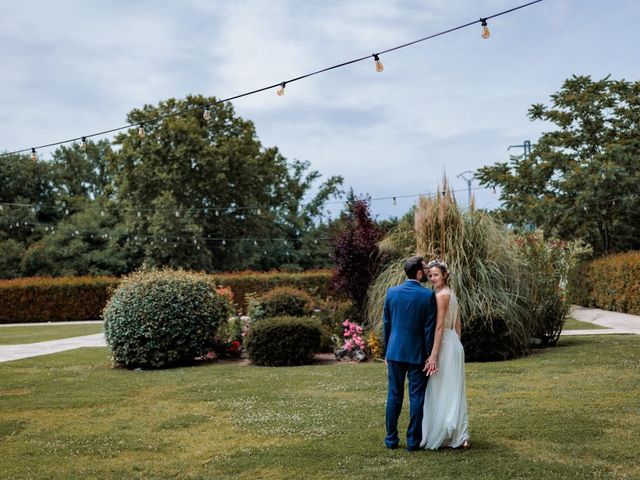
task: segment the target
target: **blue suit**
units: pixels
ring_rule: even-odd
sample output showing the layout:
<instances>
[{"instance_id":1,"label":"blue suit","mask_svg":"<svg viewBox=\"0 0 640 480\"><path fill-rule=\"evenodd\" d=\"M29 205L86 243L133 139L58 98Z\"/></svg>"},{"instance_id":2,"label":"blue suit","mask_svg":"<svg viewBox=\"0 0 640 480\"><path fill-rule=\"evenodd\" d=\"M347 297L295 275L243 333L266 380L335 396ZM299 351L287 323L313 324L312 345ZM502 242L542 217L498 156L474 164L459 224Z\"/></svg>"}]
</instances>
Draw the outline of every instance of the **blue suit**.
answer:
<instances>
[{"instance_id":1,"label":"blue suit","mask_svg":"<svg viewBox=\"0 0 640 480\"><path fill-rule=\"evenodd\" d=\"M407 450L417 450L421 441L423 410L426 386L428 378L422 370L432 348L437 310L435 296L432 291L423 287L416 280L407 280L403 284L389 289L385 299L383 320L385 355L388 366L388 394L386 410L386 421L387 435L384 441L388 448L396 448L399 443L397 425L403 402L405 377L409 379L410 418L407 433Z\"/></svg>"}]
</instances>

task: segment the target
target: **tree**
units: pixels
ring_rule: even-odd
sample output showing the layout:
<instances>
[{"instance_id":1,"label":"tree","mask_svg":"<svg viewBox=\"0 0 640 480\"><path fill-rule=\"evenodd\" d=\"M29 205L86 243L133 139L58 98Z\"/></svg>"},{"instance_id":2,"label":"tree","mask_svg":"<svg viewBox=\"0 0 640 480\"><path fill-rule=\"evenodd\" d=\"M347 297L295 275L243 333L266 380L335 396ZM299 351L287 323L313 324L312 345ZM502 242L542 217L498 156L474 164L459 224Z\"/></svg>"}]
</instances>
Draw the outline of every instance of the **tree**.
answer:
<instances>
[{"instance_id":1,"label":"tree","mask_svg":"<svg viewBox=\"0 0 640 480\"><path fill-rule=\"evenodd\" d=\"M215 97L189 96L183 100L168 99L156 107L148 105L129 113L128 122L142 125L146 134L141 139L136 129L117 136L114 142L121 147L110 156L115 187L129 234L157 242L171 215L184 218L188 224L181 236L192 238L189 250L193 253L193 236L203 252L187 262L190 268L219 270L240 269L256 266L271 268L280 266L300 244L300 236L311 228L321 215L326 200L340 192L341 177L331 177L318 187L316 195L303 205L303 201L320 176L317 171L309 171L309 163L300 161L288 162L276 148L264 148L257 138L253 123L236 116L230 103L210 106L211 119L204 119L200 106L216 103ZM144 248L145 262L157 265L184 263L180 260L170 261L168 252L158 248ZM170 115L188 109L192 112L154 121L159 116Z\"/></svg>"},{"instance_id":2,"label":"tree","mask_svg":"<svg viewBox=\"0 0 640 480\"><path fill-rule=\"evenodd\" d=\"M517 226L534 225L541 228L548 234L567 240L581 238L590 243L598 253L640 248L640 210L637 205L640 198L640 82L614 81L608 77L594 82L590 76L575 76L565 81L560 91L551 96L551 105L534 104L529 110L529 119L549 122L555 126L555 130L543 133L529 156L512 157L510 161L480 168L477 177L483 186L500 187L503 206L500 214L503 220Z\"/></svg>"},{"instance_id":3,"label":"tree","mask_svg":"<svg viewBox=\"0 0 640 480\"><path fill-rule=\"evenodd\" d=\"M333 247L332 258L335 264L335 269L332 280L337 290L346 292L353 301L361 315L364 315L367 299L367 290L377 271L379 260L379 254L378 241L383 237L383 232L377 225L370 215L368 202L363 199L352 199L347 206L348 207L343 219L344 227L335 240Z\"/></svg>"}]
</instances>

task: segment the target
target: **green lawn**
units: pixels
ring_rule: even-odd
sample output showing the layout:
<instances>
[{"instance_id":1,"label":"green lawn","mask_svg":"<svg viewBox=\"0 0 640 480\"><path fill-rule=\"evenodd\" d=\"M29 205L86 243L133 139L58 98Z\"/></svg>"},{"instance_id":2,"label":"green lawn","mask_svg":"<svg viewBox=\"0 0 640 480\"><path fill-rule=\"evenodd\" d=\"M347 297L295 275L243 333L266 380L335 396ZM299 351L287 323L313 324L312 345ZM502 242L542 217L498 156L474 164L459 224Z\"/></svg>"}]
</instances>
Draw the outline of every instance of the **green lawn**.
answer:
<instances>
[{"instance_id":1,"label":"green lawn","mask_svg":"<svg viewBox=\"0 0 640 480\"><path fill-rule=\"evenodd\" d=\"M563 330L576 330L599 329L608 329L608 327L592 324L594 323L580 321L570 317L566 319Z\"/></svg>"},{"instance_id":2,"label":"green lawn","mask_svg":"<svg viewBox=\"0 0 640 480\"><path fill-rule=\"evenodd\" d=\"M640 336L561 337L558 347L537 352L527 358L507 362L466 364L472 450L407 453L403 450L388 451L383 447L386 383L383 363L345 363L289 368L264 368L231 363L219 363L160 371L132 371L111 369L106 348L82 349L54 355L0 364L0 478L98 478L102 479L219 478L259 480L264 478L309 479L510 479L639 478L640 432ZM401 426L406 427L406 408Z\"/></svg>"},{"instance_id":3,"label":"green lawn","mask_svg":"<svg viewBox=\"0 0 640 480\"><path fill-rule=\"evenodd\" d=\"M68 325L43 324L36 326L4 326L0 327L0 345L7 345L24 344L71 337L94 334L103 331L103 324L90 324Z\"/></svg>"}]
</instances>

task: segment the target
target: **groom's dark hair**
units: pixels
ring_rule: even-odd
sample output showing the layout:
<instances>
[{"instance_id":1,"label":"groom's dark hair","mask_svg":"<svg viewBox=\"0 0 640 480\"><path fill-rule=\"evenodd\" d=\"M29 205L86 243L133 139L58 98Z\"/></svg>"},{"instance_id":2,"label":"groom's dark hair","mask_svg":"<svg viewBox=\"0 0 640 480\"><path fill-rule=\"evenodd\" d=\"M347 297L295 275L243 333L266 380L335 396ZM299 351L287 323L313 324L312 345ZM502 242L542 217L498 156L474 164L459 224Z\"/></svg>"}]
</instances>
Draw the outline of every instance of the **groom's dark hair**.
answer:
<instances>
[{"instance_id":1,"label":"groom's dark hair","mask_svg":"<svg viewBox=\"0 0 640 480\"><path fill-rule=\"evenodd\" d=\"M424 259L420 256L415 256L410 258L405 262L404 269L406 276L410 279L416 279L417 275L417 272L423 269L423 263Z\"/></svg>"}]
</instances>

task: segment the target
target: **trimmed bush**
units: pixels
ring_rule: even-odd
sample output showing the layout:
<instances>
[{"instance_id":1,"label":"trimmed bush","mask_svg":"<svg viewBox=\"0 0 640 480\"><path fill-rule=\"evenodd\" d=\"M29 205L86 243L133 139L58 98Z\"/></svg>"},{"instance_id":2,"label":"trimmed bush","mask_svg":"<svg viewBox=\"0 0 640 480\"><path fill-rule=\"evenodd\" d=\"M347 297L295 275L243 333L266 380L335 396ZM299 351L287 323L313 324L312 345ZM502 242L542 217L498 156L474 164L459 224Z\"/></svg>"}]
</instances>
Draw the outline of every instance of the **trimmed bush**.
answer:
<instances>
[{"instance_id":1,"label":"trimmed bush","mask_svg":"<svg viewBox=\"0 0 640 480\"><path fill-rule=\"evenodd\" d=\"M112 290L118 285L119 279L112 277L32 277L0 281L0 323L15 323L59 321L74 321L100 319L102 312Z\"/></svg>"},{"instance_id":2,"label":"trimmed bush","mask_svg":"<svg viewBox=\"0 0 640 480\"><path fill-rule=\"evenodd\" d=\"M640 315L640 251L632 251L625 253L611 255L582 263L572 274L569 281L569 297L572 303L578 304L587 307L591 307L631 314Z\"/></svg>"},{"instance_id":3,"label":"trimmed bush","mask_svg":"<svg viewBox=\"0 0 640 480\"><path fill-rule=\"evenodd\" d=\"M310 315L313 310L313 298L304 291L290 287L277 287L267 292L261 296L250 300L248 308L248 314L254 321L262 319L282 316L301 317Z\"/></svg>"},{"instance_id":4,"label":"trimmed bush","mask_svg":"<svg viewBox=\"0 0 640 480\"><path fill-rule=\"evenodd\" d=\"M260 321L253 325L246 339L246 346L248 354L254 364L264 366L290 366L307 364L311 362L314 353L319 350L321 338L320 324L316 319L301 317L277 317Z\"/></svg>"},{"instance_id":5,"label":"trimmed bush","mask_svg":"<svg viewBox=\"0 0 640 480\"><path fill-rule=\"evenodd\" d=\"M114 365L129 368L161 368L191 361L212 351L215 345L214 337L219 325L227 319L232 311L227 297L216 292L216 285L211 279L204 275L179 271L136 272L123 279L104 309L105 332L108 344L111 348Z\"/></svg>"}]
</instances>

